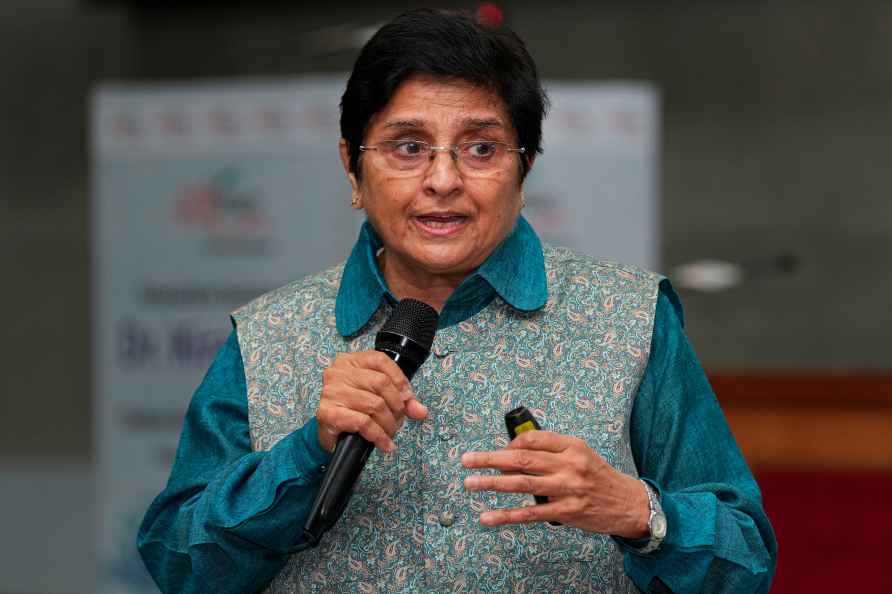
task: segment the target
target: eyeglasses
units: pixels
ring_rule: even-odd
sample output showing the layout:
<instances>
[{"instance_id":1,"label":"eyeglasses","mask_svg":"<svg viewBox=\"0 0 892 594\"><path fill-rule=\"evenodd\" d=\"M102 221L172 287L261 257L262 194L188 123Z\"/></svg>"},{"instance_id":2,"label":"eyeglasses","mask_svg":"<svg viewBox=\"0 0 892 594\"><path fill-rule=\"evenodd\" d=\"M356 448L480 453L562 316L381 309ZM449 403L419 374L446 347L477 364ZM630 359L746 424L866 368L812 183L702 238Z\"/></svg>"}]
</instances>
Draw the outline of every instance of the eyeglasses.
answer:
<instances>
[{"instance_id":1,"label":"eyeglasses","mask_svg":"<svg viewBox=\"0 0 892 594\"><path fill-rule=\"evenodd\" d=\"M509 164L511 153L525 154L525 147L515 148L503 142L482 140L463 142L453 146L433 146L428 142L413 140L382 140L376 145L366 146L360 145L360 151L378 151L384 158L384 162L389 170L411 174L418 173L432 161L437 151L449 152L461 172L468 174L486 174L501 170Z\"/></svg>"}]
</instances>

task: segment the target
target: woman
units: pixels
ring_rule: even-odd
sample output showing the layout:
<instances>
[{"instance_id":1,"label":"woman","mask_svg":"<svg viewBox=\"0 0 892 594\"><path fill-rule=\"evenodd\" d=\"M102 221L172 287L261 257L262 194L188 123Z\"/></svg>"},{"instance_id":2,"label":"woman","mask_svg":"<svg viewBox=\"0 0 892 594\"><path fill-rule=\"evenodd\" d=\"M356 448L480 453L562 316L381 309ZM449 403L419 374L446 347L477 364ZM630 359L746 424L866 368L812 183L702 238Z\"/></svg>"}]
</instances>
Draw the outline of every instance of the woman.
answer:
<instances>
[{"instance_id":1,"label":"woman","mask_svg":"<svg viewBox=\"0 0 892 594\"><path fill-rule=\"evenodd\" d=\"M679 300L665 280L644 270L595 261L560 248L543 247L521 214L524 180L540 150L545 100L533 62L519 38L508 30L489 30L458 14L418 9L385 25L361 51L342 100L340 154L351 186L353 207L364 210L368 219L347 263L269 293L234 313L235 328L191 402L170 482L148 511L139 534L139 551L163 592L186 592L427 591L765 592L774 571L776 545L757 488L682 330ZM307 548L300 532L339 433L357 431L376 446L344 516L316 548ZM431 357L410 384L389 358L372 350L374 336L399 298L423 299L441 313ZM545 430L523 434L509 444L504 432L502 415L519 404L532 409ZM531 506L531 494L549 496L549 502Z\"/></svg>"}]
</instances>

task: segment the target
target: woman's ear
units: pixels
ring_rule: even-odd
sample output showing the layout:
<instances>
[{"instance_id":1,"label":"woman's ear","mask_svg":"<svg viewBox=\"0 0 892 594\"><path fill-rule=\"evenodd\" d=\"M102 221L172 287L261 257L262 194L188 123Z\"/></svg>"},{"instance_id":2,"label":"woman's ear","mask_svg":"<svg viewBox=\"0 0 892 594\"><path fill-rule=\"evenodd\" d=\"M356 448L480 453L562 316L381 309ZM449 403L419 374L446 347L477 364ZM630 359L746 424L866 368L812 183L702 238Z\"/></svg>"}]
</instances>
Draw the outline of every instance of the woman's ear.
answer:
<instances>
[{"instance_id":1,"label":"woman's ear","mask_svg":"<svg viewBox=\"0 0 892 594\"><path fill-rule=\"evenodd\" d=\"M530 155L526 157L527 159L527 176L532 170L536 159L536 155Z\"/></svg>"},{"instance_id":2,"label":"woman's ear","mask_svg":"<svg viewBox=\"0 0 892 594\"><path fill-rule=\"evenodd\" d=\"M362 209L362 198L358 181L354 172L350 172L350 162L349 147L346 140L342 138L339 142L339 152L344 169L351 187L351 206L357 209Z\"/></svg>"},{"instance_id":3,"label":"woman's ear","mask_svg":"<svg viewBox=\"0 0 892 594\"><path fill-rule=\"evenodd\" d=\"M520 184L521 188L527 177L532 170L536 157L535 155L521 155L526 161L527 168L525 174L521 169L521 175Z\"/></svg>"}]
</instances>

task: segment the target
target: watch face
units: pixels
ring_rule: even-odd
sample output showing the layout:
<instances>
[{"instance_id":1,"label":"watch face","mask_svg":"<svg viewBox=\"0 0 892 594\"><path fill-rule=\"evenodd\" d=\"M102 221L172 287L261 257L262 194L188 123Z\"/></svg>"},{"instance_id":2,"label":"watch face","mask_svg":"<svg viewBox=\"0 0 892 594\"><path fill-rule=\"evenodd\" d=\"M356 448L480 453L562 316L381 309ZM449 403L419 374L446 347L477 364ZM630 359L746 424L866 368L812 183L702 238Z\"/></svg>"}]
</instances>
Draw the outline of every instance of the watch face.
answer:
<instances>
[{"instance_id":1,"label":"watch face","mask_svg":"<svg viewBox=\"0 0 892 594\"><path fill-rule=\"evenodd\" d=\"M659 513L655 514L651 522L651 537L658 539L664 539L667 531L667 524L665 514Z\"/></svg>"}]
</instances>

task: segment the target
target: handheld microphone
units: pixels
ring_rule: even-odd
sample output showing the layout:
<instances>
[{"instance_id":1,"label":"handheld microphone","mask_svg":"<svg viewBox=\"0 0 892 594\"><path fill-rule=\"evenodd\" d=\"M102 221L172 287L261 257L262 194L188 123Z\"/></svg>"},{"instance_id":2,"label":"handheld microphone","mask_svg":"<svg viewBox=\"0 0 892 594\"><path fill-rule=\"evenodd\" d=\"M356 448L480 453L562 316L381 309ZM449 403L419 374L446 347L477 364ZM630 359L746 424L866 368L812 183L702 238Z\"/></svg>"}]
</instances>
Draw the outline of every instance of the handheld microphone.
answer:
<instances>
[{"instance_id":1,"label":"handheld microphone","mask_svg":"<svg viewBox=\"0 0 892 594\"><path fill-rule=\"evenodd\" d=\"M321 485L303 529L305 538L313 546L317 545L323 533L330 529L342 515L359 476L375 445L355 433L341 433ZM396 363L410 381L429 355L438 321L437 311L426 303L413 299L403 299L397 305L391 316L376 335L375 350L385 353Z\"/></svg>"}]
</instances>

